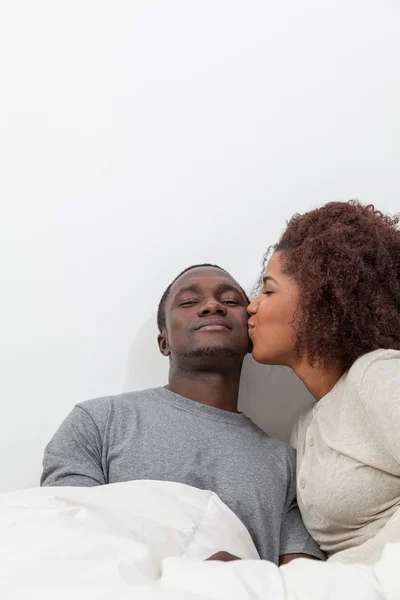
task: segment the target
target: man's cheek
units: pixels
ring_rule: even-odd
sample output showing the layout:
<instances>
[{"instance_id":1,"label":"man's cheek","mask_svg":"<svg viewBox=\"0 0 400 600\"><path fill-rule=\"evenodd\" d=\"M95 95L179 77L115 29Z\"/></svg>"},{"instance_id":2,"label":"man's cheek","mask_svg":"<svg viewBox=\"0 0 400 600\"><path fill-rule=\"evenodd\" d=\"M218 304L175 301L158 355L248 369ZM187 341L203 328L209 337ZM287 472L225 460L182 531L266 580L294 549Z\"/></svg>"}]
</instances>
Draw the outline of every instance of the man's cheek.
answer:
<instances>
[{"instance_id":1,"label":"man's cheek","mask_svg":"<svg viewBox=\"0 0 400 600\"><path fill-rule=\"evenodd\" d=\"M188 327L182 327L182 323L172 329L171 336L173 339L176 347L185 348L190 345L193 341L195 332L191 331Z\"/></svg>"}]
</instances>

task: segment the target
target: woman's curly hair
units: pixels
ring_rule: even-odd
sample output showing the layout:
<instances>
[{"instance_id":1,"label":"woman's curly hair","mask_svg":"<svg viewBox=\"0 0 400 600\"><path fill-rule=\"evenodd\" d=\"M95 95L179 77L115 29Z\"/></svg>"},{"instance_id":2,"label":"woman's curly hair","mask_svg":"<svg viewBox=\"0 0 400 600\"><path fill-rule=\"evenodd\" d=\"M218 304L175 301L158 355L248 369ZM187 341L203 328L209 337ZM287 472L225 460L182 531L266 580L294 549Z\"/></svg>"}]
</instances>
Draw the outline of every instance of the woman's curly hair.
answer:
<instances>
[{"instance_id":1,"label":"woman's curly hair","mask_svg":"<svg viewBox=\"0 0 400 600\"><path fill-rule=\"evenodd\" d=\"M332 362L339 362L344 369L348 369L359 356L380 348L400 349L400 242L399 217L386 216L372 206L363 205L355 200L348 202L331 202L320 208L301 215L295 214L273 250L282 254L285 273L294 278L299 286L299 304L295 319L297 335L296 348L298 356L306 356L311 364L321 361L325 366Z\"/></svg>"}]
</instances>

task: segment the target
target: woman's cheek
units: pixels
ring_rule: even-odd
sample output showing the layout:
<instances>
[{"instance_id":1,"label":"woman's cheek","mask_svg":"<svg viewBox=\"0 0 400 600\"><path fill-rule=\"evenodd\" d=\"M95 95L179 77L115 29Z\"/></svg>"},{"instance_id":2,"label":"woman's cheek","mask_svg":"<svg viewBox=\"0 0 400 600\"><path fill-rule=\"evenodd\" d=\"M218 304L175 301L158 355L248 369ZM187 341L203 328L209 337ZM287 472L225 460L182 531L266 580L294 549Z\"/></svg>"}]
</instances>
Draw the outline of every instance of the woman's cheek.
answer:
<instances>
[{"instance_id":1,"label":"woman's cheek","mask_svg":"<svg viewBox=\"0 0 400 600\"><path fill-rule=\"evenodd\" d=\"M268 335L267 330L263 322L262 324L258 324L256 329L255 334L252 339L254 347L257 353L260 358L266 352L266 348L268 344Z\"/></svg>"}]
</instances>

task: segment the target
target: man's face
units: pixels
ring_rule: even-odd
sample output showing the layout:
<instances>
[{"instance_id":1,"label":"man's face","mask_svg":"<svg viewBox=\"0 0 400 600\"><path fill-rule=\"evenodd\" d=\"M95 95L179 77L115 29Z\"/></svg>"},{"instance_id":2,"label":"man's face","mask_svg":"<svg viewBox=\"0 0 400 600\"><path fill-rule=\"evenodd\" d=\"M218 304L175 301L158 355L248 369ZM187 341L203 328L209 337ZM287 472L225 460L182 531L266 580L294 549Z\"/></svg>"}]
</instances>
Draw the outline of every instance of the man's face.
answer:
<instances>
[{"instance_id":1,"label":"man's face","mask_svg":"<svg viewBox=\"0 0 400 600\"><path fill-rule=\"evenodd\" d=\"M159 345L163 354L175 353L181 356L192 358L208 356L231 357L236 356L244 357L249 350L249 343L247 325L247 300L236 281L223 271L210 267L197 267L183 274L172 286L165 305L166 329L159 337Z\"/></svg>"}]
</instances>

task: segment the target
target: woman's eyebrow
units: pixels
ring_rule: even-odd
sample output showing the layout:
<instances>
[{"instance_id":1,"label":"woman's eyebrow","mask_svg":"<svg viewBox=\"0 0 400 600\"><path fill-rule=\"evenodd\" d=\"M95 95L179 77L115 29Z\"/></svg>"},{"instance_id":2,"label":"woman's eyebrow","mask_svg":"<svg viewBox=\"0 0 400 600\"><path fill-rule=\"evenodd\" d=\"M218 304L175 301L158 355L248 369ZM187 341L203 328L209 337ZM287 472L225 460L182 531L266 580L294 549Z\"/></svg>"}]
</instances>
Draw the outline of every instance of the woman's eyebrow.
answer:
<instances>
[{"instance_id":1,"label":"woman's eyebrow","mask_svg":"<svg viewBox=\"0 0 400 600\"><path fill-rule=\"evenodd\" d=\"M279 285L277 281L277 280L270 276L264 276L262 280L263 282L264 283L265 283L270 280L274 282L278 285Z\"/></svg>"}]
</instances>

